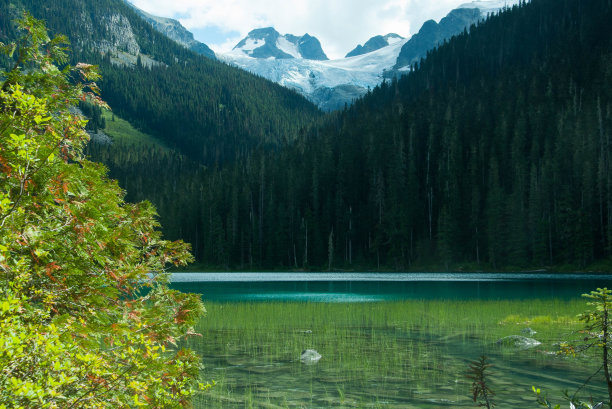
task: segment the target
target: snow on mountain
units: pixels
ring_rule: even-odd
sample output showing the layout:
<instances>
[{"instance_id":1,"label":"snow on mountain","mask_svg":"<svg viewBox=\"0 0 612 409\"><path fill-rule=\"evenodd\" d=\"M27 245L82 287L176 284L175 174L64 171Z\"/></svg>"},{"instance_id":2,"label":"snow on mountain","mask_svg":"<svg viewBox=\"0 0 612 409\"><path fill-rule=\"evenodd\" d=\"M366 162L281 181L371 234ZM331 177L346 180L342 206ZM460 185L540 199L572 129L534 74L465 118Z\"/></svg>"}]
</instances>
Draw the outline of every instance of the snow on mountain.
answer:
<instances>
[{"instance_id":1,"label":"snow on mountain","mask_svg":"<svg viewBox=\"0 0 612 409\"><path fill-rule=\"evenodd\" d=\"M368 88L373 88L382 82L384 72L394 66L400 49L406 40L397 41L376 51L361 55L342 59L321 61L301 58L255 58L251 56L253 47L261 46L261 41L257 43L245 41L243 45L226 54L220 54L217 58L295 90L304 95L324 110L338 109L367 92ZM282 52L289 55L294 55L296 49L284 43Z\"/></svg>"},{"instance_id":2,"label":"snow on mountain","mask_svg":"<svg viewBox=\"0 0 612 409\"><path fill-rule=\"evenodd\" d=\"M254 29L242 40L235 46L231 54L239 57L243 54L254 58L265 59L269 58L280 59L291 59L326 60L328 59L321 47L320 43L316 38L306 34L302 37L298 37L290 34L284 35L280 35L273 27Z\"/></svg>"},{"instance_id":3,"label":"snow on mountain","mask_svg":"<svg viewBox=\"0 0 612 409\"><path fill-rule=\"evenodd\" d=\"M219 59L297 91L305 96L324 110L334 110L340 108L365 94L367 90L375 87L388 77L409 71L411 64L425 56L427 52L445 40L463 31L465 27L478 22L489 14L519 3L520 0L481 0L467 3L452 11L438 23L432 20L426 22L416 35L407 40L396 34L372 37L364 46L359 46L344 58L328 61L317 39L307 34L301 37L290 35L281 35L271 27L251 31L230 53L216 55Z\"/></svg>"},{"instance_id":4,"label":"snow on mountain","mask_svg":"<svg viewBox=\"0 0 612 409\"><path fill-rule=\"evenodd\" d=\"M290 42L286 37L282 36L280 36L277 40L277 44L276 44L279 49L287 54L291 55L294 58L303 58L300 54L298 49L298 45L295 43Z\"/></svg>"},{"instance_id":5,"label":"snow on mountain","mask_svg":"<svg viewBox=\"0 0 612 409\"><path fill-rule=\"evenodd\" d=\"M384 36L379 35L371 38L363 45L359 45L354 49L348 53L347 53L346 57L351 57L368 53L379 49L395 43L404 39L403 37L398 35L399 34L391 33Z\"/></svg>"}]
</instances>

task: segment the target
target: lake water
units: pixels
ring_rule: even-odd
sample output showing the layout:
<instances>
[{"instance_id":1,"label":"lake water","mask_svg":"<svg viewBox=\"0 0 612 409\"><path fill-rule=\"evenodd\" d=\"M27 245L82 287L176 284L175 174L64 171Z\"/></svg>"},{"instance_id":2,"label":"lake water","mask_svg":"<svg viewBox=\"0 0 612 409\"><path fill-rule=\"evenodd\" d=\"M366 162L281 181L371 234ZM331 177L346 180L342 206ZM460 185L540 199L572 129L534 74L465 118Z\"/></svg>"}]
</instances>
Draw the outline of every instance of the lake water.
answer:
<instances>
[{"instance_id":1,"label":"lake water","mask_svg":"<svg viewBox=\"0 0 612 409\"><path fill-rule=\"evenodd\" d=\"M599 287L612 288L612 275L530 274L368 273L174 273L171 287L201 294L209 313L195 329L204 336L191 339L188 344L203 357L203 378L218 382L212 391L195 399L195 408L365 408L422 409L475 407L470 395L470 382L466 377L468 363L486 354L495 366L489 383L496 392L496 408L538 407L531 389L532 384L546 390L553 401L567 407L562 398L562 390L574 391L598 369L598 357L588 356L568 357L556 354L560 341L580 340L580 325L575 316L587 306L581 295ZM502 347L495 341L509 335L524 335L528 327L536 332L531 337L542 343L533 348ZM607 393L599 373L581 392L583 398L603 399ZM304 349L316 349L323 357L316 364L306 365L299 360Z\"/></svg>"},{"instance_id":2,"label":"lake water","mask_svg":"<svg viewBox=\"0 0 612 409\"><path fill-rule=\"evenodd\" d=\"M612 275L576 274L515 273L501 274L476 273L173 273L172 278L172 287L184 291L202 294L205 300L234 302L239 301L297 301L320 302L367 302L418 299L450 299L454 300L483 299L574 298L599 287L612 287Z\"/></svg>"}]
</instances>

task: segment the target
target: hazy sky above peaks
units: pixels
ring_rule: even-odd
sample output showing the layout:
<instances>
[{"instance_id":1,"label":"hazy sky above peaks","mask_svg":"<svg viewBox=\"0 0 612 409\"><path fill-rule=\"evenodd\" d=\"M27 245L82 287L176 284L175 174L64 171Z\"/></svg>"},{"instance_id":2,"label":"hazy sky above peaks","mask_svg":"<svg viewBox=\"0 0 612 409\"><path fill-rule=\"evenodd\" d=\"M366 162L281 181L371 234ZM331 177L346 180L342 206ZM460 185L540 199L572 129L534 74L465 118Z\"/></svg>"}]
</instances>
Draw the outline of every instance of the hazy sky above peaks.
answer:
<instances>
[{"instance_id":1,"label":"hazy sky above peaks","mask_svg":"<svg viewBox=\"0 0 612 409\"><path fill-rule=\"evenodd\" d=\"M417 32L425 20L433 19L438 21L452 9L471 0L210 0L129 0L136 6L154 15L175 18L194 34L195 38L211 47L217 53L228 52L253 29L272 26L280 33L300 36L307 33L318 38L324 51L330 59L341 58L358 44L362 44L374 35L396 33L406 38Z\"/></svg>"}]
</instances>

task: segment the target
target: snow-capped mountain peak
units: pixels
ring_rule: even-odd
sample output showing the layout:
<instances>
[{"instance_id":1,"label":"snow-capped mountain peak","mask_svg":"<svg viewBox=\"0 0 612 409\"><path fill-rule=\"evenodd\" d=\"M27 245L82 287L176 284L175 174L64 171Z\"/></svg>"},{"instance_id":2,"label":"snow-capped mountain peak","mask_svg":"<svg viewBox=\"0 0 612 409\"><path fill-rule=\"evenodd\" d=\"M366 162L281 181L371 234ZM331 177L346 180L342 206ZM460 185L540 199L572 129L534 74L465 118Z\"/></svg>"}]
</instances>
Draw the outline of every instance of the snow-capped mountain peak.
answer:
<instances>
[{"instance_id":1,"label":"snow-capped mountain peak","mask_svg":"<svg viewBox=\"0 0 612 409\"><path fill-rule=\"evenodd\" d=\"M259 59L290 59L295 58L313 60L326 60L328 59L321 47L320 43L316 38L306 34L300 37L291 34L283 35L279 34L273 27L267 27L253 30L242 40L235 46L231 54L238 56L246 56Z\"/></svg>"}]
</instances>

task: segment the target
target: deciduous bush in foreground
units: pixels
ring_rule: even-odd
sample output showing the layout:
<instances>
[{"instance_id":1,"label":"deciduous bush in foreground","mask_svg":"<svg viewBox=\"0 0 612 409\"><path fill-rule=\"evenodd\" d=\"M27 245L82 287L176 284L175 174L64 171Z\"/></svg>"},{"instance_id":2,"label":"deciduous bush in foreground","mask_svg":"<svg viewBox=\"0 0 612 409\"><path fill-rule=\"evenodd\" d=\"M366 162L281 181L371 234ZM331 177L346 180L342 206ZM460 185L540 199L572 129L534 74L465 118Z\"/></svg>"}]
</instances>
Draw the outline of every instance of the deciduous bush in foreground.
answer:
<instances>
[{"instance_id":1,"label":"deciduous bush in foreground","mask_svg":"<svg viewBox=\"0 0 612 409\"><path fill-rule=\"evenodd\" d=\"M66 66L66 38L50 39L42 22L26 15L18 23L25 35L15 44L0 44L10 66L0 77L0 408L176 408L186 406L197 389L200 367L199 359L193 352L177 347L178 340L192 334L191 327L204 310L199 297L168 290L165 269L166 264L186 264L191 258L186 243L161 240L155 210L149 203L127 204L117 183L108 179L104 167L84 159L82 150L88 138L84 130L85 121L72 109L81 99L104 104L96 97L96 68L86 64Z\"/></svg>"}]
</instances>

